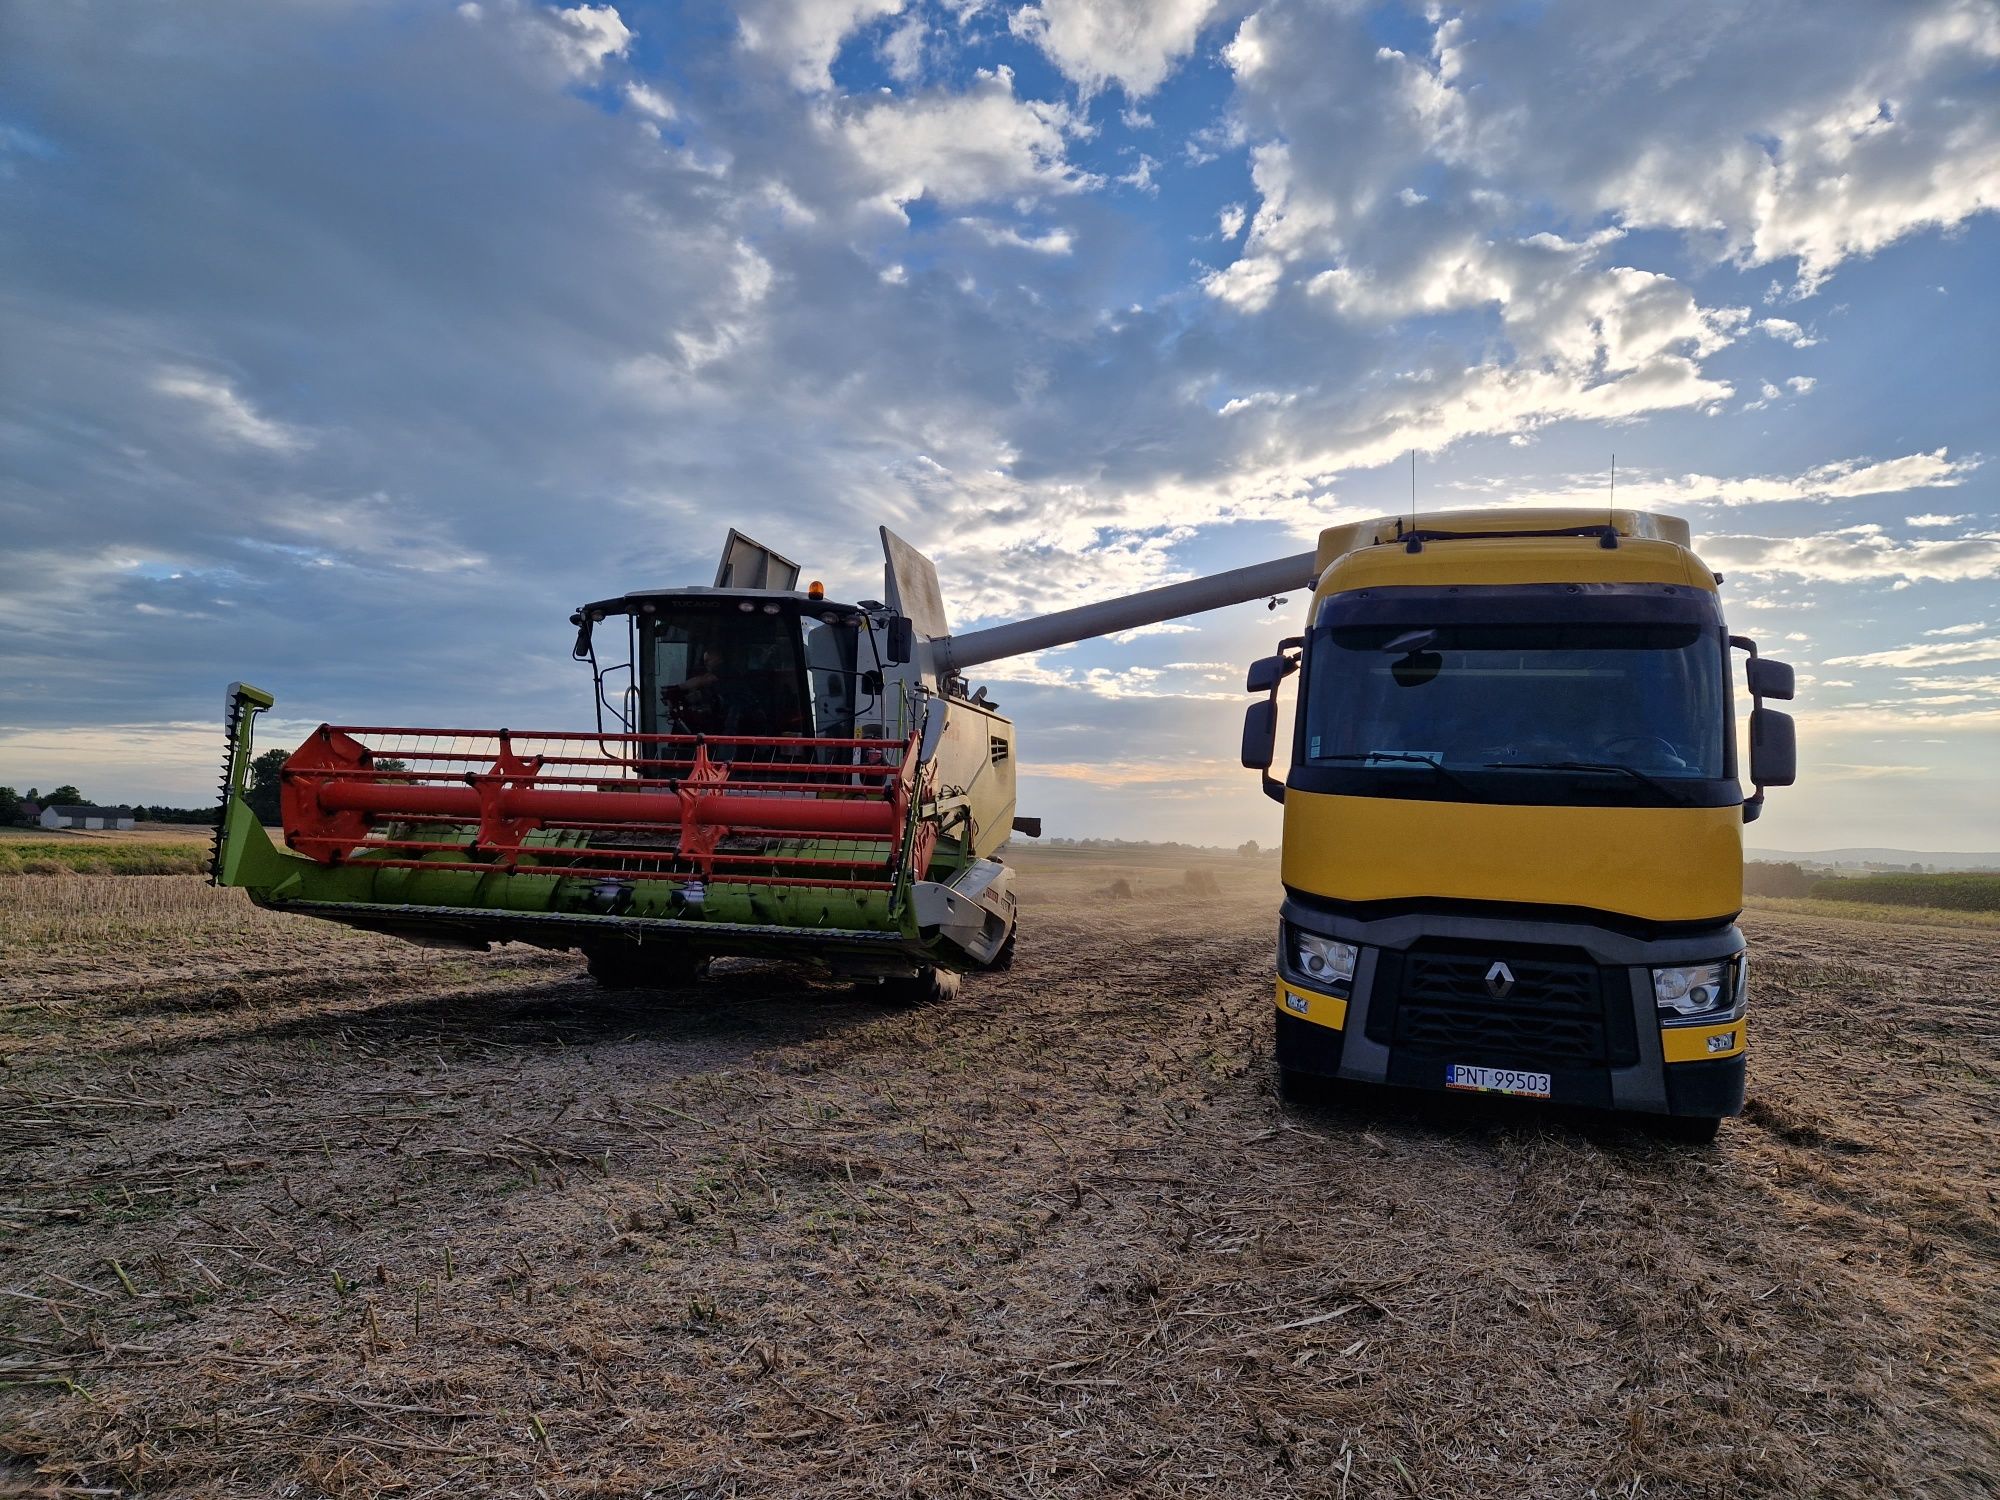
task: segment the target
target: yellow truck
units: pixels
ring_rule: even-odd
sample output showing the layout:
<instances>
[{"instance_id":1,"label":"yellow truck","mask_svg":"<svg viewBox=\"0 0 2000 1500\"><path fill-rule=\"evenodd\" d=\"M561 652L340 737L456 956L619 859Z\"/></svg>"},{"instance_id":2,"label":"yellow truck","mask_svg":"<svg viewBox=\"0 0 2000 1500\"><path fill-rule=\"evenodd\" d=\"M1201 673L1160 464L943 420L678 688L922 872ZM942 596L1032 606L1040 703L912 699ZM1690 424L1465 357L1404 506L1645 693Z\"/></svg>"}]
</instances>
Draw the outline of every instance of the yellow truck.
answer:
<instances>
[{"instance_id":1,"label":"yellow truck","mask_svg":"<svg viewBox=\"0 0 2000 1500\"><path fill-rule=\"evenodd\" d=\"M1741 930L1742 826L1760 813L1765 789L1795 780L1793 721L1764 702L1792 698L1793 670L1727 630L1715 574L1696 557L1685 521L1659 514L1509 509L1337 525L1320 534L1306 631L1251 667L1242 759L1284 806L1283 887L1275 992L1278 1079L1289 1098L1343 1082L1513 1095L1650 1116L1668 1136L1707 1141L1744 1101L1749 967ZM1299 676L1289 767L1272 776L1280 683ZM1740 786L1732 651L1746 653L1748 797Z\"/></svg>"}]
</instances>

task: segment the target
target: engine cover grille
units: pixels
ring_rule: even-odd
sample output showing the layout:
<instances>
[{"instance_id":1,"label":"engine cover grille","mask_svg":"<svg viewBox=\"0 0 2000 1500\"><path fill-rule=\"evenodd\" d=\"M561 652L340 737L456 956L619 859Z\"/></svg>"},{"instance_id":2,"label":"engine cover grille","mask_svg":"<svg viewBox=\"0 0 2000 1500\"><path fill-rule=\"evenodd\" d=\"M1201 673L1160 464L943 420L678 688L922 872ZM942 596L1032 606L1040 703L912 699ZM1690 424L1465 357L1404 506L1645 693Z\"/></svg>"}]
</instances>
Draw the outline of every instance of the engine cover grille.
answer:
<instances>
[{"instance_id":1,"label":"engine cover grille","mask_svg":"<svg viewBox=\"0 0 2000 1500\"><path fill-rule=\"evenodd\" d=\"M1621 997L1623 970L1603 971L1580 949L1433 941L1420 943L1403 953L1383 952L1370 1005L1368 1032L1372 1038L1408 1052L1447 1061L1552 1068L1628 1066L1638 1060L1629 1003Z\"/></svg>"}]
</instances>

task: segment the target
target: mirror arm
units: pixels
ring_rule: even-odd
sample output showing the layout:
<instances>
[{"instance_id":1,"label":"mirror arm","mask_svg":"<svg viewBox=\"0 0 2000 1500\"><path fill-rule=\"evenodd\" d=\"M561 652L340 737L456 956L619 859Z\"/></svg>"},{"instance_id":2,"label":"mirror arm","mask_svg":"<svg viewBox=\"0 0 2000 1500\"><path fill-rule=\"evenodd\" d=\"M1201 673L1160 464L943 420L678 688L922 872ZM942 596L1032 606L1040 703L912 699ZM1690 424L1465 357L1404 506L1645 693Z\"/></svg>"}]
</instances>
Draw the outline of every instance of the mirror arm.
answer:
<instances>
[{"instance_id":1,"label":"mirror arm","mask_svg":"<svg viewBox=\"0 0 2000 1500\"><path fill-rule=\"evenodd\" d=\"M1756 821L1761 815L1765 800L1765 787L1753 781L1753 793L1744 799L1741 808L1742 821L1746 824ZM1744 650L1751 661L1757 660L1758 650L1755 640L1745 636L1729 635L1726 644L1731 648ZM1753 722L1755 710L1761 706L1762 700L1752 689L1753 711ZM1751 760L1754 766L1754 742L1749 748Z\"/></svg>"},{"instance_id":2,"label":"mirror arm","mask_svg":"<svg viewBox=\"0 0 2000 1500\"><path fill-rule=\"evenodd\" d=\"M1269 693L1275 719L1278 688L1284 679L1300 669L1304 637L1288 637L1279 642L1277 652L1283 663L1278 684L1274 683ZM1264 795L1281 804L1286 800L1286 785L1272 776L1268 767L1260 769L1260 782Z\"/></svg>"}]
</instances>

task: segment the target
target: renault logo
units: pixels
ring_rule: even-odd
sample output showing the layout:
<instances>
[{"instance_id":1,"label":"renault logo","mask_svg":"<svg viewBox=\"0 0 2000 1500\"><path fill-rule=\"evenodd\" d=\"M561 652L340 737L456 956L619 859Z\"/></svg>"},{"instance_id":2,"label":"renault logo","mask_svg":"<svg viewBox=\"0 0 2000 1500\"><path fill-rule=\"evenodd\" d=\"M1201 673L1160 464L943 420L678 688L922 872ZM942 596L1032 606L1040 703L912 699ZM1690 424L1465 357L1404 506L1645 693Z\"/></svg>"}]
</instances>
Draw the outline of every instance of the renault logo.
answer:
<instances>
[{"instance_id":1,"label":"renault logo","mask_svg":"<svg viewBox=\"0 0 2000 1500\"><path fill-rule=\"evenodd\" d=\"M1515 978L1511 970L1504 961L1495 961L1485 974L1485 985L1492 998L1504 998L1511 990L1515 983Z\"/></svg>"}]
</instances>

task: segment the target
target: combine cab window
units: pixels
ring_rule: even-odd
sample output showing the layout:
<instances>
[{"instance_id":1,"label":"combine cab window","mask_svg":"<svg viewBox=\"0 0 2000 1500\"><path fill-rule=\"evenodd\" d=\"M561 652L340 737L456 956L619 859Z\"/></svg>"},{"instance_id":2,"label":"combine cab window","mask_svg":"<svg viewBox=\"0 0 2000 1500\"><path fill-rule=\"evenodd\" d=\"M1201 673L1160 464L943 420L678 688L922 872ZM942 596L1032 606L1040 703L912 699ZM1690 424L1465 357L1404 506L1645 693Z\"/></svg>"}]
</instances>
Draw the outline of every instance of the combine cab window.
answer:
<instances>
[{"instance_id":1,"label":"combine cab window","mask_svg":"<svg viewBox=\"0 0 2000 1500\"><path fill-rule=\"evenodd\" d=\"M769 606L727 599L675 601L642 618L644 679L642 689L654 732L757 737L846 737L853 734L856 630L850 622L805 616L790 602Z\"/></svg>"},{"instance_id":2,"label":"combine cab window","mask_svg":"<svg viewBox=\"0 0 2000 1500\"><path fill-rule=\"evenodd\" d=\"M800 618L804 629L804 651L814 730L819 737L850 738L854 735L857 681L855 676L858 634L852 619L822 620L806 614Z\"/></svg>"}]
</instances>

